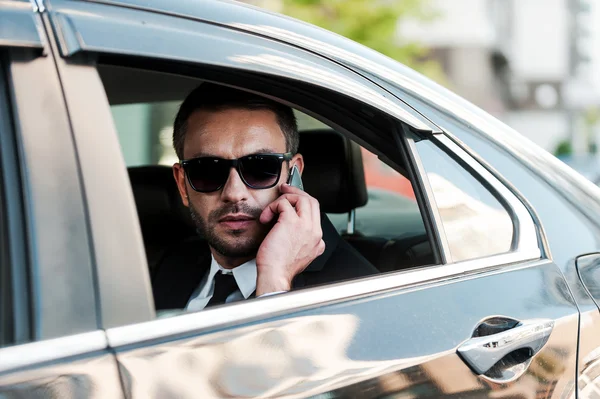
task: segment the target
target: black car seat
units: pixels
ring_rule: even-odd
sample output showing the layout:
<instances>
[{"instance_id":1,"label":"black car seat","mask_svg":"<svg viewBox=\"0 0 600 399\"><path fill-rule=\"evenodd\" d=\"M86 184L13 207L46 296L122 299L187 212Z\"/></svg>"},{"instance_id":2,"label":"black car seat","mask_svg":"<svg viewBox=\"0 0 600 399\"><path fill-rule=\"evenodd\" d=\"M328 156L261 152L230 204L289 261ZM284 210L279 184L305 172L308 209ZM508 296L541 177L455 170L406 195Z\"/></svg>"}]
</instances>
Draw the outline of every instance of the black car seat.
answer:
<instances>
[{"instance_id":1,"label":"black car seat","mask_svg":"<svg viewBox=\"0 0 600 399\"><path fill-rule=\"evenodd\" d=\"M299 152L303 155L305 162L305 169L302 177L305 190L319 201L321 209L325 213L349 214L357 208L366 205L368 198L360 146L335 131L328 129L319 129L301 132ZM382 250L388 240L384 238L372 237L364 237L358 232L345 233L341 236L356 249L376 267Z\"/></svg>"},{"instance_id":2,"label":"black car seat","mask_svg":"<svg viewBox=\"0 0 600 399\"><path fill-rule=\"evenodd\" d=\"M128 170L136 205L145 246L148 263L151 275L168 249L187 238L196 234L195 227L188 210L182 203L173 174L171 167L163 166L143 166L139 167L130 167Z\"/></svg>"},{"instance_id":3,"label":"black car seat","mask_svg":"<svg viewBox=\"0 0 600 399\"><path fill-rule=\"evenodd\" d=\"M335 131L327 129L302 131L299 151L305 159L305 170L302 176L305 190L319 200L323 212L330 213L345 213L349 214L357 208L366 205L368 196L360 146ZM435 263L429 240L426 234L401 236L390 240L382 237L364 236L358 231L344 232L341 236L382 272L387 272Z\"/></svg>"}]
</instances>

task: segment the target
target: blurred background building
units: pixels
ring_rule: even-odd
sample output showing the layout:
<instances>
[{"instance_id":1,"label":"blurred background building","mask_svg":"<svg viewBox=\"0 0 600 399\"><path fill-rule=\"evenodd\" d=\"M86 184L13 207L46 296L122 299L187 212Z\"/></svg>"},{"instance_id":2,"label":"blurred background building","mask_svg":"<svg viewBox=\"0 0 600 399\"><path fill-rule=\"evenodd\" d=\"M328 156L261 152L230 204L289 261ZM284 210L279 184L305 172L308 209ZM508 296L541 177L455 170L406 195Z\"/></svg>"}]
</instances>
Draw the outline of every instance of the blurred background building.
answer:
<instances>
[{"instance_id":1,"label":"blurred background building","mask_svg":"<svg viewBox=\"0 0 600 399\"><path fill-rule=\"evenodd\" d=\"M326 1L270 0L245 0L250 3L306 20L368 45L420 71L494 115L550 152L558 156L593 180L600 176L600 170L596 156L600 133L600 1L596 0L373 0ZM342 20L352 14L341 8L381 8L381 13L395 14L397 18L392 45L409 50L399 53L372 45L374 41L367 33L356 34L357 27L348 29ZM360 18L363 30L371 29L376 36L383 32L376 24L369 26L370 18ZM320 18L320 8L328 18Z\"/></svg>"},{"instance_id":2,"label":"blurred background building","mask_svg":"<svg viewBox=\"0 0 600 399\"><path fill-rule=\"evenodd\" d=\"M447 77L451 89L493 114L546 149L559 155L565 155L571 152L580 155L595 151L597 137L597 109L600 103L600 32L597 25L600 20L600 2L592 0L438 0L430 2L440 15L432 21L407 21L399 25L398 36L400 41L417 41L429 48L432 57L440 62Z\"/></svg>"}]
</instances>

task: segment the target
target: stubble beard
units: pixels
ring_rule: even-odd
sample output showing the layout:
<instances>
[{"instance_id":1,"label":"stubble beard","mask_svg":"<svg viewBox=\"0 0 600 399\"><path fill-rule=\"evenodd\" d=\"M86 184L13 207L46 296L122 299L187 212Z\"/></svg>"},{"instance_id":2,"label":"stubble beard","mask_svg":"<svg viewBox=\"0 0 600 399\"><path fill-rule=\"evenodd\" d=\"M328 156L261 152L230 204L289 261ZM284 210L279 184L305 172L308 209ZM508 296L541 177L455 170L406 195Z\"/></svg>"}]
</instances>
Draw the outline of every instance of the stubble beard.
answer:
<instances>
[{"instance_id":1,"label":"stubble beard","mask_svg":"<svg viewBox=\"0 0 600 399\"><path fill-rule=\"evenodd\" d=\"M259 208L254 208L245 203L233 204L224 206L211 212L208 217L208 221L204 220L197 211L190 201L189 208L191 217L197 228L198 233L206 240L210 247L226 258L243 258L255 256L264 238L268 232L266 228L259 231L259 233L252 236L247 236L246 230L230 230L229 238L220 236L216 231L216 226L220 218L229 214L236 213L243 213L251 216L258 220L262 210Z\"/></svg>"}]
</instances>

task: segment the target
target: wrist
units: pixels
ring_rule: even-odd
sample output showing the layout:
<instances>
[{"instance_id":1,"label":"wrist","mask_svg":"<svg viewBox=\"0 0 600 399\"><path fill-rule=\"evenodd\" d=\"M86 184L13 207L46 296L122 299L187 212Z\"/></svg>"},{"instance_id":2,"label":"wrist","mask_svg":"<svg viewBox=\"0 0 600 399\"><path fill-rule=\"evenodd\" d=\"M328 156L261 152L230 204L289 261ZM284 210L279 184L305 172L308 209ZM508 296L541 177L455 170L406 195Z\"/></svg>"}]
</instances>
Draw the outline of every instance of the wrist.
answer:
<instances>
[{"instance_id":1,"label":"wrist","mask_svg":"<svg viewBox=\"0 0 600 399\"><path fill-rule=\"evenodd\" d=\"M256 296L257 297L265 294L277 292L288 291L291 289L291 280L284 276L278 276L271 273L263 272L261 274L260 270L257 277Z\"/></svg>"}]
</instances>

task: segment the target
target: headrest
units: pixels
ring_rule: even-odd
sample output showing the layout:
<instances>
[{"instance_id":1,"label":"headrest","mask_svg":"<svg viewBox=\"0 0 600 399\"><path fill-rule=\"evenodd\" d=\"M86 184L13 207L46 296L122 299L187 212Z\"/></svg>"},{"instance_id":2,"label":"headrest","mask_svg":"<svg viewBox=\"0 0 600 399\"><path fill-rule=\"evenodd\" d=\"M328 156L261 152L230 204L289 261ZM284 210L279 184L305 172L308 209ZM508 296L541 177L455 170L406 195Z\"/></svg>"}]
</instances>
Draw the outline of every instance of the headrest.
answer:
<instances>
[{"instance_id":1,"label":"headrest","mask_svg":"<svg viewBox=\"0 0 600 399\"><path fill-rule=\"evenodd\" d=\"M321 210L327 213L346 213L358 207L364 206L368 199L360 146L338 133L329 129L301 131L299 150L305 161L305 165L302 177L304 189L319 201Z\"/></svg>"},{"instance_id":2,"label":"headrest","mask_svg":"<svg viewBox=\"0 0 600 399\"><path fill-rule=\"evenodd\" d=\"M156 240L163 243L166 237L170 237L175 241L195 234L195 226L186 207L182 203L171 167L165 166L142 166L128 168L129 175L144 239L147 245Z\"/></svg>"}]
</instances>

